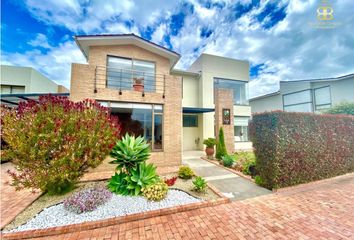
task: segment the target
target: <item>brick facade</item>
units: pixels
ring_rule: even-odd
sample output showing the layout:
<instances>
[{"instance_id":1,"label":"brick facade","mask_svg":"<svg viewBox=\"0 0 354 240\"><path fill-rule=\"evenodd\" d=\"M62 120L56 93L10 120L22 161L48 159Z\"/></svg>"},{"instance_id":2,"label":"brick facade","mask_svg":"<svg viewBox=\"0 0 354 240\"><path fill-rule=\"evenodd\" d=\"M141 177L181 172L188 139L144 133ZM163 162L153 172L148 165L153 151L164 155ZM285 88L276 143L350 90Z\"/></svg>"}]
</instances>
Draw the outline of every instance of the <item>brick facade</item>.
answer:
<instances>
[{"instance_id":1,"label":"brick facade","mask_svg":"<svg viewBox=\"0 0 354 240\"><path fill-rule=\"evenodd\" d=\"M216 133L216 137L218 137L220 127L223 127L226 147L228 153L233 153L235 148L234 147L234 128L233 97L233 90L219 89L215 89L215 109ZM223 124L223 109L229 109L230 111L230 124L227 125Z\"/></svg>"},{"instance_id":2,"label":"brick facade","mask_svg":"<svg viewBox=\"0 0 354 240\"><path fill-rule=\"evenodd\" d=\"M70 99L74 101L79 101L87 98L105 101L120 102L139 103L162 104L164 108L163 123L163 152L152 152L151 157L151 161L160 167L180 165L182 156L182 81L181 77L170 75L170 63L168 59L133 45L123 45L121 46L100 46L90 47L89 64L72 64L71 80ZM106 78L105 71L101 71L97 78L98 65L104 69L106 65L108 55L137 59L155 62L156 80L156 92L146 92L144 97L141 92L127 90L123 90L120 96L118 89L110 89L106 88Z\"/></svg>"}]
</instances>

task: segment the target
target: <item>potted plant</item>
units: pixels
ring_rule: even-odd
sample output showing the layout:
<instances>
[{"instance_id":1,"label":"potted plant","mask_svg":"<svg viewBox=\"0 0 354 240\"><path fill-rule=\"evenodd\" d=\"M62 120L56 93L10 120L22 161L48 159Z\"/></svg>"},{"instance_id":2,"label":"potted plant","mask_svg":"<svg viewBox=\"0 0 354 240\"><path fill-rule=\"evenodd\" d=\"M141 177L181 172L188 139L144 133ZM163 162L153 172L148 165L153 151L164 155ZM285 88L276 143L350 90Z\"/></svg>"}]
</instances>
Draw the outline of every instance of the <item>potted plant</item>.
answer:
<instances>
[{"instance_id":1,"label":"potted plant","mask_svg":"<svg viewBox=\"0 0 354 240\"><path fill-rule=\"evenodd\" d=\"M214 153L214 146L216 145L216 141L215 138L208 138L203 141L203 144L207 146L206 147L205 151L207 156L209 157L213 157Z\"/></svg>"},{"instance_id":2,"label":"potted plant","mask_svg":"<svg viewBox=\"0 0 354 240\"><path fill-rule=\"evenodd\" d=\"M144 91L144 86L143 84L144 78L140 78L134 77L136 78L133 78L134 83L133 86L134 91L144 92L142 91Z\"/></svg>"}]
</instances>

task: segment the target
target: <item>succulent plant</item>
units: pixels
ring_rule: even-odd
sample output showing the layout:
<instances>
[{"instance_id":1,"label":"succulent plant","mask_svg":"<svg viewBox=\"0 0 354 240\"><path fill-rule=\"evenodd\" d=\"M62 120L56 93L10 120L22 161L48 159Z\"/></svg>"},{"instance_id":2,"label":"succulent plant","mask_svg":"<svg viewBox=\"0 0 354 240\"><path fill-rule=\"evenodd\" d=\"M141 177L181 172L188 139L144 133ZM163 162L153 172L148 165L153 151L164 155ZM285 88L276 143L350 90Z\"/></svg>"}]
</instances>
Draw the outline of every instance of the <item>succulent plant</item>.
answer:
<instances>
[{"instance_id":1,"label":"succulent plant","mask_svg":"<svg viewBox=\"0 0 354 240\"><path fill-rule=\"evenodd\" d=\"M195 175L193 171L190 167L186 166L182 166L179 168L178 175L179 177L183 179L190 179Z\"/></svg>"},{"instance_id":2,"label":"succulent plant","mask_svg":"<svg viewBox=\"0 0 354 240\"><path fill-rule=\"evenodd\" d=\"M168 190L168 187L166 183L162 181L158 181L157 183L149 185L143 188L142 191L143 196L149 200L154 201L159 201L165 198L167 194Z\"/></svg>"},{"instance_id":3,"label":"succulent plant","mask_svg":"<svg viewBox=\"0 0 354 240\"><path fill-rule=\"evenodd\" d=\"M140 164L146 161L150 156L150 147L144 138L140 136L136 138L127 134L120 140L116 143L111 152L110 156L115 159L109 163L117 164L117 170L122 170L128 172L135 168Z\"/></svg>"},{"instance_id":4,"label":"succulent plant","mask_svg":"<svg viewBox=\"0 0 354 240\"><path fill-rule=\"evenodd\" d=\"M203 178L199 176L197 176L193 182L194 186L194 190L200 192L204 191L207 185L207 184L204 178Z\"/></svg>"}]
</instances>

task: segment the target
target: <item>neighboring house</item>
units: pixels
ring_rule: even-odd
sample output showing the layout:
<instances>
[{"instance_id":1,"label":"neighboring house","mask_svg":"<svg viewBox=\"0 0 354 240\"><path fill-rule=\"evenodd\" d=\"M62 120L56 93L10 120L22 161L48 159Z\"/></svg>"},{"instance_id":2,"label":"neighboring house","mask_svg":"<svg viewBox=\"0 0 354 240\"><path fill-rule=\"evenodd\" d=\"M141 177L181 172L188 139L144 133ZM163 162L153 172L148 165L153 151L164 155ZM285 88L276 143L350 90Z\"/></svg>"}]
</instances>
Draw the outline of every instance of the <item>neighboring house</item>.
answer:
<instances>
[{"instance_id":1,"label":"neighboring house","mask_svg":"<svg viewBox=\"0 0 354 240\"><path fill-rule=\"evenodd\" d=\"M203 139L216 136L220 126L224 126L226 143L229 152L233 152L237 146L242 149L251 148L251 144L247 137L247 126L251 111L247 101L246 85L249 80L249 62L203 54L197 59L187 71L173 69L181 56L177 53L132 34L121 35L92 35L76 36L75 40L87 60L88 64L72 63L70 98L75 101L91 98L110 108L112 114L118 116L122 125L122 135L126 132L137 135L142 135L151 144L152 152L151 157L153 162L159 166L172 166L181 165L182 150L190 150L203 149Z\"/></svg>"},{"instance_id":2,"label":"neighboring house","mask_svg":"<svg viewBox=\"0 0 354 240\"><path fill-rule=\"evenodd\" d=\"M57 84L40 73L34 69L30 67L23 67L13 66L1 65L1 94L12 94L35 93L66 93L70 91L63 86Z\"/></svg>"},{"instance_id":3,"label":"neighboring house","mask_svg":"<svg viewBox=\"0 0 354 240\"><path fill-rule=\"evenodd\" d=\"M276 110L281 110L295 112L319 112L342 102L354 102L354 74L347 75L334 78L301 80L291 81L280 81L280 87L279 91L250 99L251 108L253 113Z\"/></svg>"}]
</instances>

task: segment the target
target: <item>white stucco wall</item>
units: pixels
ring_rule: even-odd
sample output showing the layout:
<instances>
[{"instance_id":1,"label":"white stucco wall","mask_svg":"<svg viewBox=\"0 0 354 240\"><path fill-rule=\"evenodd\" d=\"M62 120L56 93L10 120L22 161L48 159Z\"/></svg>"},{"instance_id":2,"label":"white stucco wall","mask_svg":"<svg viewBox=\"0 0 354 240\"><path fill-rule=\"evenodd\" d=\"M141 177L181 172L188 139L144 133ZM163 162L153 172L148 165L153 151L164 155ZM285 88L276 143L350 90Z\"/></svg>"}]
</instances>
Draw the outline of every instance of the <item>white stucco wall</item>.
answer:
<instances>
[{"instance_id":1,"label":"white stucco wall","mask_svg":"<svg viewBox=\"0 0 354 240\"><path fill-rule=\"evenodd\" d=\"M37 71L32 68L28 67L21 67L13 66L1 65L1 85L8 85L25 86L25 93L54 93L58 92L58 85Z\"/></svg>"},{"instance_id":2,"label":"white stucco wall","mask_svg":"<svg viewBox=\"0 0 354 240\"><path fill-rule=\"evenodd\" d=\"M332 106L333 106L342 102L354 102L354 77L341 80L327 81L317 81L309 82L311 81L301 82L280 82L280 94L271 96L265 96L265 97L253 100L250 100L250 104L252 113L268 111L277 110L283 110L282 95L303 90L311 89L315 89L321 87L329 86L330 88Z\"/></svg>"},{"instance_id":3,"label":"white stucco wall","mask_svg":"<svg viewBox=\"0 0 354 240\"><path fill-rule=\"evenodd\" d=\"M252 113L259 113L267 111L279 110L283 110L282 98L281 94L279 94L277 95L271 96L258 99L254 100L250 100L250 104Z\"/></svg>"}]
</instances>

